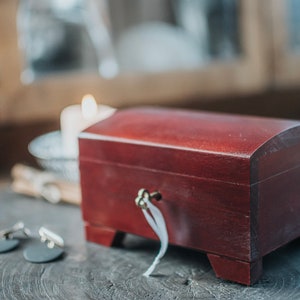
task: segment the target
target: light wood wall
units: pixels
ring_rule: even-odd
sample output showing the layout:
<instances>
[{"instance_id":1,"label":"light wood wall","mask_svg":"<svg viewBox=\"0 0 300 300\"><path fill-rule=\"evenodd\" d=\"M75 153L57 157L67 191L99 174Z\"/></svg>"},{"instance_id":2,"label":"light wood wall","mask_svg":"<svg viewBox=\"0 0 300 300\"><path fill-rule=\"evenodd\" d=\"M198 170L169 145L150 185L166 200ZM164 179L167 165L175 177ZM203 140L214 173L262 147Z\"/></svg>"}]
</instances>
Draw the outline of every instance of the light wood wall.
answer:
<instances>
[{"instance_id":1,"label":"light wood wall","mask_svg":"<svg viewBox=\"0 0 300 300\"><path fill-rule=\"evenodd\" d=\"M27 122L37 122L51 120L57 120L63 107L72 103L79 103L83 95L87 93L94 94L98 102L118 107L124 107L136 105L181 105L191 99L198 99L199 103L203 101L221 101L224 97L246 95L261 92L268 88L270 74L267 49L270 43L269 35L261 29L268 29L265 25L265 13L260 0L240 0L240 22L243 51L243 55L236 60L225 62L214 62L203 68L196 69L192 71L183 71L165 72L157 74L123 74L111 80L103 79L96 74L70 73L64 76L50 76L42 80L38 80L29 85L22 85L20 81L20 73L22 66L22 57L17 45L16 16L18 0L0 0L0 35L1 39L0 50L0 106L1 110L0 117L0 124L15 124Z\"/></svg>"}]
</instances>

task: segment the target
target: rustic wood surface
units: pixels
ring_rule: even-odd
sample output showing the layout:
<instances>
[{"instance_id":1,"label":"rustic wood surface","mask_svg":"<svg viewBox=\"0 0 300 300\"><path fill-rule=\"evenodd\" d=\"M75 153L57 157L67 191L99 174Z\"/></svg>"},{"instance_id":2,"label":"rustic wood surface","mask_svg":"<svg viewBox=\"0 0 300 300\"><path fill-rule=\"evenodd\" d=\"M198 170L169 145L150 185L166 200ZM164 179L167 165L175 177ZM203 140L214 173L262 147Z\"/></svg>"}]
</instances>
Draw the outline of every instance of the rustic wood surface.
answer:
<instances>
[{"instance_id":1,"label":"rustic wood surface","mask_svg":"<svg viewBox=\"0 0 300 300\"><path fill-rule=\"evenodd\" d=\"M0 228L5 228L21 220L35 233L40 226L45 226L61 235L65 240L65 256L59 261L46 264L33 264L25 261L22 254L24 248L32 242L24 240L21 246L15 251L0 255L0 299L130 299L244 299L300 299L300 240L295 241L264 258L264 274L261 280L252 287L248 287L224 281L216 278L205 254L177 247L170 246L165 256L152 277L146 278L141 275L147 268L156 254L158 246L156 242L129 235L125 240L123 248L108 248L85 241L84 237L80 211L78 207L65 204L54 205L38 200L14 194L7 185L2 185L0 192Z\"/></svg>"}]
</instances>

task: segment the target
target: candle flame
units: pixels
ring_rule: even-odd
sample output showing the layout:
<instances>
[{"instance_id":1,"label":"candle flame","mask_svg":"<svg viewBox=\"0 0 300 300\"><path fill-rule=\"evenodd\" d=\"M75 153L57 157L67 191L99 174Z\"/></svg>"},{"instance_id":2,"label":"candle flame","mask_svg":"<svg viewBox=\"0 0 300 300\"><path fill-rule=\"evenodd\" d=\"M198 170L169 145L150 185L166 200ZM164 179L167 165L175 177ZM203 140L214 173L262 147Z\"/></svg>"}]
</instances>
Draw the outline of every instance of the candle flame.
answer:
<instances>
[{"instance_id":1,"label":"candle flame","mask_svg":"<svg viewBox=\"0 0 300 300\"><path fill-rule=\"evenodd\" d=\"M82 114L84 119L89 120L93 119L97 114L98 107L94 97L92 95L88 94L83 97L81 105Z\"/></svg>"}]
</instances>

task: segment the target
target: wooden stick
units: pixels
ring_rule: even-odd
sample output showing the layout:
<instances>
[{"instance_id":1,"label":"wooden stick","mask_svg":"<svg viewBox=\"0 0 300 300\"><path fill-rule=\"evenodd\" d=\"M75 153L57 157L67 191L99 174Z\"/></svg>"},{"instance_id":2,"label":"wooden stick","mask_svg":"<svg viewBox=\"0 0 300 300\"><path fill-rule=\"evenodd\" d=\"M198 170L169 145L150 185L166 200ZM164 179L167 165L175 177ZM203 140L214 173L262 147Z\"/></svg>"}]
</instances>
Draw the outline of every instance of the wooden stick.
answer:
<instances>
[{"instance_id":1,"label":"wooden stick","mask_svg":"<svg viewBox=\"0 0 300 300\"><path fill-rule=\"evenodd\" d=\"M18 193L30 196L37 198L44 198L49 201L53 203L61 201L77 205L80 205L81 201L81 194L80 187L79 183L60 180L55 177L55 175L47 172L38 170L31 167L26 166L22 164L16 164L12 169L11 174L13 179L12 186L12 190Z\"/></svg>"}]
</instances>

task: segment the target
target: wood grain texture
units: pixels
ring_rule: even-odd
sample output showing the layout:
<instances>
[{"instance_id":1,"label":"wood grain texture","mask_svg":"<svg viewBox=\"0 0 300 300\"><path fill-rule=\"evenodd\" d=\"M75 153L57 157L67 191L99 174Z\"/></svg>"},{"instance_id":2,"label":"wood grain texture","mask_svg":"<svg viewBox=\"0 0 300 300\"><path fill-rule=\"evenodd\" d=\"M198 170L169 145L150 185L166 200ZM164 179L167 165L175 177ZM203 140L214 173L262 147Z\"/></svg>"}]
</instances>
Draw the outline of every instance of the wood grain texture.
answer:
<instances>
[{"instance_id":1,"label":"wood grain texture","mask_svg":"<svg viewBox=\"0 0 300 300\"><path fill-rule=\"evenodd\" d=\"M14 194L9 188L1 186L0 194L0 228L5 228L19 220L23 220L28 227L35 231L42 225L47 226L64 237L66 244L66 254L62 260L47 264L32 264L23 260L22 251L30 241L25 242L17 251L0 255L0 299L16 300L25 299L31 300L50 299L72 299L76 300L97 299L131 300L136 299L203 299L207 300L222 299L248 300L253 299L300 299L300 239L285 247L267 256L264 261L264 274L260 281L250 288L220 280L216 278L205 255L198 252L171 246L152 277L146 278L141 275L147 268L152 261L158 248L158 243L129 235L124 242L124 248L108 248L91 243L84 242L83 227L79 208L68 205L55 205Z\"/></svg>"}]
</instances>

